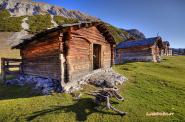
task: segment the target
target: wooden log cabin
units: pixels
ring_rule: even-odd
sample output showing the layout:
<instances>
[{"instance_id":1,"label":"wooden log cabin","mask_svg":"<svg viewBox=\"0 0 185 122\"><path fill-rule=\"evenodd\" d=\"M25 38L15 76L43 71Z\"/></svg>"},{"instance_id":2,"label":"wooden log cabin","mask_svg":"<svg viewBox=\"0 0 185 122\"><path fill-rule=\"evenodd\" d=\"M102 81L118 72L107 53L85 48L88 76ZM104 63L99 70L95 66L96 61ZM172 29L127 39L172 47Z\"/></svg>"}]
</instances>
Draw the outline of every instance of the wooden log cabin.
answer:
<instances>
[{"instance_id":1,"label":"wooden log cabin","mask_svg":"<svg viewBox=\"0 0 185 122\"><path fill-rule=\"evenodd\" d=\"M161 51L161 55L167 56L171 56L172 54L172 49L170 49L170 43L167 41L163 41L163 47L164 47Z\"/></svg>"},{"instance_id":2,"label":"wooden log cabin","mask_svg":"<svg viewBox=\"0 0 185 122\"><path fill-rule=\"evenodd\" d=\"M113 65L114 59L114 53L115 41L111 33L108 29L106 25L100 22L85 22L81 23L71 24L66 24L58 27L41 32L32 37L28 39L23 40L22 42L17 45L11 47L15 49L20 49L20 53L22 58L22 69L23 73L27 75L40 76L45 78L49 78L57 80L61 82L62 87L66 87L69 83L74 85L77 80L90 73L95 70L100 69L109 68Z\"/></svg>"},{"instance_id":3,"label":"wooden log cabin","mask_svg":"<svg viewBox=\"0 0 185 122\"><path fill-rule=\"evenodd\" d=\"M160 53L162 48L163 50L163 46L161 37L156 37L152 38L149 38L141 40L132 40L121 42L117 45L116 50L115 63L117 64L121 64L126 62L141 61L148 61L159 62L160 60Z\"/></svg>"}]
</instances>

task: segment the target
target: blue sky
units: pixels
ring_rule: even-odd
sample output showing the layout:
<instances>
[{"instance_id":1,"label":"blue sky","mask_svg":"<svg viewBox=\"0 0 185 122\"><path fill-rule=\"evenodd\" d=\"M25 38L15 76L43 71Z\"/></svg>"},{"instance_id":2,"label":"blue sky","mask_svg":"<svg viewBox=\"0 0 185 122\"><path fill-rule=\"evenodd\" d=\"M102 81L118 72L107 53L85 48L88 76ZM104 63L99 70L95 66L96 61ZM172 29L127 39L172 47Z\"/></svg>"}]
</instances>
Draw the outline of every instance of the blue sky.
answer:
<instances>
[{"instance_id":1,"label":"blue sky","mask_svg":"<svg viewBox=\"0 0 185 122\"><path fill-rule=\"evenodd\" d=\"M185 0L34 0L37 1L44 2L56 5L61 6L67 9L77 10L81 10L80 11L99 18L104 21L121 28L130 29L136 28L143 32L146 36L147 37L151 37L156 36L158 32L160 34L159 35L163 37L163 39L168 40L171 44L172 47L179 48L185 48Z\"/></svg>"}]
</instances>

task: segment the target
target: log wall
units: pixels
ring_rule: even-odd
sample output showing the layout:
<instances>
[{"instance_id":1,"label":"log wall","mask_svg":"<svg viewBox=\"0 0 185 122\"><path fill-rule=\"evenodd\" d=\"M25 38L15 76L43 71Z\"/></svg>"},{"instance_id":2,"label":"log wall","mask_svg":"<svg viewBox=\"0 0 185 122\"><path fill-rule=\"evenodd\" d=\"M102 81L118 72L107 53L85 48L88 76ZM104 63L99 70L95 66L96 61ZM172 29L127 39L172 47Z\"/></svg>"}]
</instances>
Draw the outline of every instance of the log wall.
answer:
<instances>
[{"instance_id":1,"label":"log wall","mask_svg":"<svg viewBox=\"0 0 185 122\"><path fill-rule=\"evenodd\" d=\"M76 80L92 71L93 71L93 44L97 44L101 45L101 68L106 68L111 67L111 46L100 33L97 29L96 27L89 27L91 28L86 28L78 30L72 30L71 33L71 39L69 42L69 52L67 58L67 59L69 66L69 81L71 81Z\"/></svg>"},{"instance_id":2,"label":"log wall","mask_svg":"<svg viewBox=\"0 0 185 122\"><path fill-rule=\"evenodd\" d=\"M58 80L60 80L61 76L60 61L60 44L58 36L57 35L50 38L46 38L42 39L42 41L36 43L34 42L30 44L26 48L21 50L21 54L23 61L23 71L25 74L32 75L37 75L43 77L50 78Z\"/></svg>"},{"instance_id":3,"label":"log wall","mask_svg":"<svg viewBox=\"0 0 185 122\"><path fill-rule=\"evenodd\" d=\"M131 61L153 61L152 51L151 47L147 46L140 46L142 47L137 47L124 49L120 49L116 50L116 55L115 59L116 57L115 61L116 59L116 64L120 64Z\"/></svg>"}]
</instances>

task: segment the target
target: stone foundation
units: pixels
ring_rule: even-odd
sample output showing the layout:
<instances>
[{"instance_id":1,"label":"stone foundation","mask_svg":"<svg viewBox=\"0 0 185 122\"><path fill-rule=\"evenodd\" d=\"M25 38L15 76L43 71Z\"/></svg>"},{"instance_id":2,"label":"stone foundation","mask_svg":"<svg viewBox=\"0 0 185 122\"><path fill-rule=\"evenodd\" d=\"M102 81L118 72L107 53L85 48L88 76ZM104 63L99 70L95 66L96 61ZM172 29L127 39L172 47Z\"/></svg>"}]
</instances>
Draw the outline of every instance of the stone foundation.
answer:
<instances>
[{"instance_id":1,"label":"stone foundation","mask_svg":"<svg viewBox=\"0 0 185 122\"><path fill-rule=\"evenodd\" d=\"M45 95L52 93L50 92L65 92L70 93L81 89L81 85L90 84L92 84L98 87L112 87L116 85L121 85L128 79L117 73L110 68L108 69L102 69L96 70L83 77L76 81L67 83L66 84L62 84L62 88L60 81L55 80L47 78L39 77L40 76L22 75L18 76L18 78L11 80L7 81L6 84L9 85L18 85L22 86L26 84L35 86L34 87L34 89L36 89L42 92L42 94L46 94Z\"/></svg>"},{"instance_id":2,"label":"stone foundation","mask_svg":"<svg viewBox=\"0 0 185 122\"><path fill-rule=\"evenodd\" d=\"M21 85L19 86L29 85L34 86L34 89L40 91L42 94L47 95L53 92L62 92L62 88L60 83L59 81L47 78L40 77L38 76L25 75L21 75L19 76L15 79L7 81L6 82L7 85Z\"/></svg>"}]
</instances>

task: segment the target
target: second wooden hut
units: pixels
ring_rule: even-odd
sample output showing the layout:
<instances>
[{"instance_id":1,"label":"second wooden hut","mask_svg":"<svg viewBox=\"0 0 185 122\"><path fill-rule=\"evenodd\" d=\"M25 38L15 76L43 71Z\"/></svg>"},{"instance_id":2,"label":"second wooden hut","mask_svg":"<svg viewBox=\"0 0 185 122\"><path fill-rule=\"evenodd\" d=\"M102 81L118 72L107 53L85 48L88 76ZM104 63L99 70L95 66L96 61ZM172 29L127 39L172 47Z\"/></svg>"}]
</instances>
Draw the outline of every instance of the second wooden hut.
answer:
<instances>
[{"instance_id":1,"label":"second wooden hut","mask_svg":"<svg viewBox=\"0 0 185 122\"><path fill-rule=\"evenodd\" d=\"M141 40L131 40L122 42L117 45L116 50L115 63L117 64L121 64L126 62L141 61L148 61L159 62L161 58L160 57L160 53L163 48L162 38L160 37L152 37L154 38L149 38Z\"/></svg>"}]
</instances>

